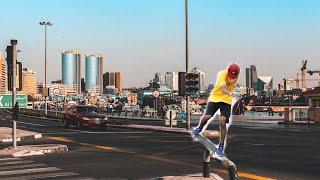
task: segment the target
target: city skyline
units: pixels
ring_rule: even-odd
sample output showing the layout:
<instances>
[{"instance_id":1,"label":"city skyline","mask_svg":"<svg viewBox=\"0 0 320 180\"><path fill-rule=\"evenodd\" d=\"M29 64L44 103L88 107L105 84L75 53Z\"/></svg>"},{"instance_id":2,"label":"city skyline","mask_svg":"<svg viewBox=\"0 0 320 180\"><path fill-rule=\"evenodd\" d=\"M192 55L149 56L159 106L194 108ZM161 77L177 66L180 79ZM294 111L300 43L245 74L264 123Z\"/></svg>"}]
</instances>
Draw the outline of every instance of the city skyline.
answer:
<instances>
[{"instance_id":1,"label":"city skyline","mask_svg":"<svg viewBox=\"0 0 320 180\"><path fill-rule=\"evenodd\" d=\"M104 72L123 72L123 87L138 87L145 86L146 79L150 81L155 72L179 72L185 70L185 31L184 0L176 1L165 0L151 1L146 0L126 1L84 1L79 3L75 1L67 1L62 4L55 1L4 1L0 3L5 7L0 13L0 21L3 27L0 39L0 51L5 55L5 49L11 39L18 39L17 49L21 50L17 60L22 62L24 67L30 68L37 72L39 81L44 82L44 29L37 24L41 21L49 21L55 24L48 29L48 66L61 66L61 51L65 49L80 49L82 57L86 54L102 54L104 58ZM237 62L241 68L240 84L245 85L245 68L251 65L256 65L259 76L273 76L274 84L283 83L282 78L295 78L300 69L302 59L308 59L308 69L320 69L318 46L320 38L317 33L320 29L318 21L320 17L320 2L312 1L244 1L221 1L189 0L189 31L190 61L189 70L194 67L199 67L206 75L206 85L215 83L215 79L218 72L232 62ZM49 67L48 72L48 82L53 80L60 79L61 68L54 72ZM90 9L96 9L90 13L81 13ZM80 71L84 72L84 65ZM81 58L82 65L85 59ZM80 77L85 77L83 72Z\"/></svg>"}]
</instances>

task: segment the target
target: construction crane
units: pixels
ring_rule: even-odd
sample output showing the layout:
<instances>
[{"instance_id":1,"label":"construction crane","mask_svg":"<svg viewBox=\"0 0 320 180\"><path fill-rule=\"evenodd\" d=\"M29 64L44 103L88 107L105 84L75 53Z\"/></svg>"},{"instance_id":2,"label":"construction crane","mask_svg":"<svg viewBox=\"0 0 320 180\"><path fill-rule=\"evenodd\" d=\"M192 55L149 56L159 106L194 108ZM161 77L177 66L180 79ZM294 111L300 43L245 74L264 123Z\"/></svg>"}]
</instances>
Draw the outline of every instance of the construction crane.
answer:
<instances>
[{"instance_id":1,"label":"construction crane","mask_svg":"<svg viewBox=\"0 0 320 180\"><path fill-rule=\"evenodd\" d=\"M292 85L290 84L295 83L296 85L297 90L299 87L299 81L302 81L302 79L283 79L284 81L284 86L286 90L287 85ZM305 78L304 80L305 82L312 81L316 81L320 82L320 78Z\"/></svg>"},{"instance_id":2,"label":"construction crane","mask_svg":"<svg viewBox=\"0 0 320 180\"><path fill-rule=\"evenodd\" d=\"M306 70L307 60L302 60L302 65L300 71L301 69L301 80L299 77L299 73L297 73L297 78L295 79L283 79L284 81L285 87L290 84L290 85L295 82L296 84L296 88L299 88L300 80L301 82L301 88L305 89L306 87L306 82L309 81L319 81L320 83L320 79L318 78L306 78ZM313 73L319 73L320 76L320 69L317 70L307 70L307 74L308 73L311 75L313 75Z\"/></svg>"},{"instance_id":3,"label":"construction crane","mask_svg":"<svg viewBox=\"0 0 320 180\"><path fill-rule=\"evenodd\" d=\"M320 76L320 70L308 70L307 73L310 73L308 74L313 75L313 73L319 73Z\"/></svg>"},{"instance_id":4,"label":"construction crane","mask_svg":"<svg viewBox=\"0 0 320 180\"><path fill-rule=\"evenodd\" d=\"M301 86L302 88L306 88L306 81L305 74L306 70L307 60L302 60L301 75Z\"/></svg>"}]
</instances>

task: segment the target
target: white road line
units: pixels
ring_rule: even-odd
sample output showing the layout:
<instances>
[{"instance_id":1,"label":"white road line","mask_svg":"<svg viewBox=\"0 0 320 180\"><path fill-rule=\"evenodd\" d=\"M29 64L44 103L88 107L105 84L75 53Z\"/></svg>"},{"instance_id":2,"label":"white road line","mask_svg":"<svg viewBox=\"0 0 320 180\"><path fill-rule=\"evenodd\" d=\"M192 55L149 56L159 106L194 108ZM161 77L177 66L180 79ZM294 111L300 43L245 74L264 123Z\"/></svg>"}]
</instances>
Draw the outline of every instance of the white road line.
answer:
<instances>
[{"instance_id":1,"label":"white road line","mask_svg":"<svg viewBox=\"0 0 320 180\"><path fill-rule=\"evenodd\" d=\"M20 121L16 121L17 123L31 125L43 127L46 127L46 125L37 124L33 123L29 123ZM11 121L11 119L8 119L0 118L0 120L7 121L7 120Z\"/></svg>"},{"instance_id":2,"label":"white road line","mask_svg":"<svg viewBox=\"0 0 320 180\"><path fill-rule=\"evenodd\" d=\"M67 130L78 132L84 132L88 133L90 131L85 131L73 129L69 129Z\"/></svg>"},{"instance_id":3,"label":"white road line","mask_svg":"<svg viewBox=\"0 0 320 180\"><path fill-rule=\"evenodd\" d=\"M79 174L71 172L63 172L59 173L52 173L36 175L22 176L15 177L9 178L0 178L3 180L11 180L24 179L22 180L36 179L53 178L58 177L75 176L79 175ZM77 177L76 179L78 179Z\"/></svg>"},{"instance_id":4,"label":"white road line","mask_svg":"<svg viewBox=\"0 0 320 180\"><path fill-rule=\"evenodd\" d=\"M61 169L54 167L48 167L44 168L36 168L28 169L18 170L4 171L0 172L0 176L3 175L1 176L8 175L13 175L22 174L33 173L38 172L36 173L42 172L57 171L61 170ZM19 177L18 179L20 179Z\"/></svg>"},{"instance_id":5,"label":"white road line","mask_svg":"<svg viewBox=\"0 0 320 180\"><path fill-rule=\"evenodd\" d=\"M46 127L46 125L37 124L24 122L18 121L17 122L17 123L31 125L43 127Z\"/></svg>"},{"instance_id":6,"label":"white road line","mask_svg":"<svg viewBox=\"0 0 320 180\"><path fill-rule=\"evenodd\" d=\"M142 131L140 132L87 132L90 134L140 134L149 133L153 133L153 131Z\"/></svg>"},{"instance_id":7,"label":"white road line","mask_svg":"<svg viewBox=\"0 0 320 180\"><path fill-rule=\"evenodd\" d=\"M78 132L65 132L49 133L42 133L40 134L47 135L61 135L74 134L78 134L80 133L87 134L85 133L90 134L142 134L153 133L153 131L148 132L150 131L136 132L89 132L91 131L85 132L81 132L82 131Z\"/></svg>"},{"instance_id":8,"label":"white road line","mask_svg":"<svg viewBox=\"0 0 320 180\"><path fill-rule=\"evenodd\" d=\"M70 178L64 179L66 178L63 179L59 179L62 180L96 180L98 179L87 177L79 177L75 178ZM113 179L118 179L116 178L110 178ZM120 177L119 179L121 179Z\"/></svg>"},{"instance_id":9,"label":"white road line","mask_svg":"<svg viewBox=\"0 0 320 180\"><path fill-rule=\"evenodd\" d=\"M30 168L41 167L45 167L48 165L37 163L39 164L26 164L20 165L8 166L0 167L0 171L5 170L19 169L26 168Z\"/></svg>"},{"instance_id":10,"label":"white road line","mask_svg":"<svg viewBox=\"0 0 320 180\"><path fill-rule=\"evenodd\" d=\"M33 163L34 161L27 160L25 161L18 161L4 162L0 162L0 166L9 165L22 164Z\"/></svg>"},{"instance_id":11,"label":"white road line","mask_svg":"<svg viewBox=\"0 0 320 180\"><path fill-rule=\"evenodd\" d=\"M18 160L23 160L19 158L1 158L0 161L5 161Z\"/></svg>"},{"instance_id":12,"label":"white road line","mask_svg":"<svg viewBox=\"0 0 320 180\"><path fill-rule=\"evenodd\" d=\"M245 143L243 144L249 145L260 146L264 146L266 144L261 144L249 143Z\"/></svg>"}]
</instances>

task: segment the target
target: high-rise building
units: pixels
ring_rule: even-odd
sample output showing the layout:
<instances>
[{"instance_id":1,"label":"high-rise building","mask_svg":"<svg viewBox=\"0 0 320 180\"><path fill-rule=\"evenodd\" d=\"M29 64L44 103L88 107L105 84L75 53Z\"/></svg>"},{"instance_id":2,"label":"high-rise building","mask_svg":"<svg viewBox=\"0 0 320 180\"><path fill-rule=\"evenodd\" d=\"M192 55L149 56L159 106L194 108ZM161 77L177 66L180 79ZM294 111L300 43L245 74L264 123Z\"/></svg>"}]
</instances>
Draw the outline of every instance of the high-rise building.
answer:
<instances>
[{"instance_id":1,"label":"high-rise building","mask_svg":"<svg viewBox=\"0 0 320 180\"><path fill-rule=\"evenodd\" d=\"M198 68L194 68L190 71L193 73L197 73L199 76L199 91L200 93L204 93L206 92L205 79L205 73Z\"/></svg>"},{"instance_id":2,"label":"high-rise building","mask_svg":"<svg viewBox=\"0 0 320 180\"><path fill-rule=\"evenodd\" d=\"M80 51L76 50L77 51L62 51L62 84L65 84L69 92L73 91L76 94L81 94L81 64L80 62L81 58Z\"/></svg>"},{"instance_id":3,"label":"high-rise building","mask_svg":"<svg viewBox=\"0 0 320 180\"><path fill-rule=\"evenodd\" d=\"M257 91L257 85L258 81L257 72L255 65L251 65L250 68L246 68L246 87L250 89L252 88L255 91Z\"/></svg>"},{"instance_id":4,"label":"high-rise building","mask_svg":"<svg viewBox=\"0 0 320 180\"><path fill-rule=\"evenodd\" d=\"M85 79L83 78L81 78L81 91L84 92L85 90Z\"/></svg>"},{"instance_id":5,"label":"high-rise building","mask_svg":"<svg viewBox=\"0 0 320 180\"><path fill-rule=\"evenodd\" d=\"M164 77L161 73L156 73L155 75L155 79L154 77L153 82L155 82L161 84L165 82Z\"/></svg>"},{"instance_id":6,"label":"high-rise building","mask_svg":"<svg viewBox=\"0 0 320 180\"><path fill-rule=\"evenodd\" d=\"M122 73L120 72L105 72L107 73L103 74L103 83L104 93L105 91L106 86L115 86L115 88L116 88L120 91L122 91Z\"/></svg>"},{"instance_id":7,"label":"high-rise building","mask_svg":"<svg viewBox=\"0 0 320 180\"><path fill-rule=\"evenodd\" d=\"M7 92L7 84L6 75L7 77L6 72L6 61L2 59L2 57L0 54L0 94L6 94Z\"/></svg>"},{"instance_id":8,"label":"high-rise building","mask_svg":"<svg viewBox=\"0 0 320 180\"><path fill-rule=\"evenodd\" d=\"M85 70L86 68L85 77L85 89L91 92L93 92L97 94L102 94L103 90L103 56L100 54L96 54L98 55L90 55L85 57Z\"/></svg>"},{"instance_id":9,"label":"high-rise building","mask_svg":"<svg viewBox=\"0 0 320 180\"><path fill-rule=\"evenodd\" d=\"M34 95L37 94L37 79L36 72L33 71L28 68L23 68L22 75L22 90L17 92L20 94Z\"/></svg>"},{"instance_id":10,"label":"high-rise building","mask_svg":"<svg viewBox=\"0 0 320 180\"><path fill-rule=\"evenodd\" d=\"M176 91L178 90L179 76L177 72L167 72L165 75L165 83L169 89L176 90Z\"/></svg>"},{"instance_id":11,"label":"high-rise building","mask_svg":"<svg viewBox=\"0 0 320 180\"><path fill-rule=\"evenodd\" d=\"M273 78L269 76L264 76L266 77L258 77L257 90L258 91L269 91L273 89Z\"/></svg>"},{"instance_id":12,"label":"high-rise building","mask_svg":"<svg viewBox=\"0 0 320 180\"><path fill-rule=\"evenodd\" d=\"M207 88L207 89L206 93L209 94L210 94L212 90L213 90L215 85L213 84L209 84Z\"/></svg>"}]
</instances>

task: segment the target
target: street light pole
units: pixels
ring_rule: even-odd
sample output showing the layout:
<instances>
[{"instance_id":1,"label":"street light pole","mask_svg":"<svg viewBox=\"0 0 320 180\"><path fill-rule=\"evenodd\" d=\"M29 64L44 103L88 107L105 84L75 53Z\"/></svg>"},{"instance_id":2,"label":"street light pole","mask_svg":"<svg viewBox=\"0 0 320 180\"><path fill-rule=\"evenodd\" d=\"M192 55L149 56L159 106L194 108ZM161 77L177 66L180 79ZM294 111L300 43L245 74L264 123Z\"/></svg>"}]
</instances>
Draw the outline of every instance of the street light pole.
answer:
<instances>
[{"instance_id":1,"label":"street light pole","mask_svg":"<svg viewBox=\"0 0 320 180\"><path fill-rule=\"evenodd\" d=\"M38 23L42 26L45 26L45 85L44 83L45 87L45 90L47 90L47 26L51 26L54 25L50 22L42 22ZM45 96L45 115L47 115L47 96Z\"/></svg>"},{"instance_id":2,"label":"street light pole","mask_svg":"<svg viewBox=\"0 0 320 180\"><path fill-rule=\"evenodd\" d=\"M188 72L189 66L188 68L189 64L189 58L188 54L189 56L188 48L189 50L188 43L188 0L185 0L185 8L186 24L186 72ZM186 130L189 130L190 128L190 103L189 105L190 101L190 97L187 93L186 98Z\"/></svg>"}]
</instances>

